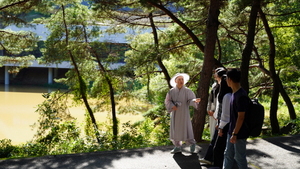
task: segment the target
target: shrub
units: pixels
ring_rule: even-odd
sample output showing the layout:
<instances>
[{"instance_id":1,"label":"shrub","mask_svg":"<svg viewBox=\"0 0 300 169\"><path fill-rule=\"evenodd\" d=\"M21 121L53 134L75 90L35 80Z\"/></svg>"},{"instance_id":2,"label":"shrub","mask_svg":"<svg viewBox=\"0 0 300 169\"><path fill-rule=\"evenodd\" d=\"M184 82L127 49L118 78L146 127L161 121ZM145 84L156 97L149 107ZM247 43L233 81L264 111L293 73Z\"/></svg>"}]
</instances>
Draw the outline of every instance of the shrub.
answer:
<instances>
[{"instance_id":1,"label":"shrub","mask_svg":"<svg viewBox=\"0 0 300 169\"><path fill-rule=\"evenodd\" d=\"M0 140L0 158L7 158L11 156L11 153L15 147L11 145L11 140L9 139L4 139Z\"/></svg>"},{"instance_id":2,"label":"shrub","mask_svg":"<svg viewBox=\"0 0 300 169\"><path fill-rule=\"evenodd\" d=\"M32 143L27 143L17 147L15 147L11 153L11 156L15 158L18 157L18 158L23 157L30 157L46 155L48 154L48 149L46 145L44 144L38 143L34 143L30 142Z\"/></svg>"}]
</instances>

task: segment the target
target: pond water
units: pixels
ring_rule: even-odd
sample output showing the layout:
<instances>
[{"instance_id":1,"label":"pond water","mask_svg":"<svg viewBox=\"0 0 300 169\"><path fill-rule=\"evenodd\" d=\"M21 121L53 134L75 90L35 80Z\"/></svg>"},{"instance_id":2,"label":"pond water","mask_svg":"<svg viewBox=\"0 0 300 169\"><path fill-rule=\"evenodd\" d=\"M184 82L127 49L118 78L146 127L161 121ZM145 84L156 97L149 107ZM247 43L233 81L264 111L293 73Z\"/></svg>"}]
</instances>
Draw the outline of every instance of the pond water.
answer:
<instances>
[{"instance_id":1,"label":"pond water","mask_svg":"<svg viewBox=\"0 0 300 169\"><path fill-rule=\"evenodd\" d=\"M5 138L11 140L13 145L17 145L31 140L36 132L31 126L38 120L39 114L35 112L37 108L37 105L43 103L44 99L41 94L45 93L50 92L57 89L43 87L29 86L14 86L0 85L0 140ZM69 109L72 116L76 118L79 126L84 120L84 116L85 110L83 106L79 107L72 107ZM136 121L142 119L142 115L130 115L117 115L121 123L129 121ZM104 113L95 113L95 117L98 122L106 122L107 120L108 113L102 112Z\"/></svg>"}]
</instances>

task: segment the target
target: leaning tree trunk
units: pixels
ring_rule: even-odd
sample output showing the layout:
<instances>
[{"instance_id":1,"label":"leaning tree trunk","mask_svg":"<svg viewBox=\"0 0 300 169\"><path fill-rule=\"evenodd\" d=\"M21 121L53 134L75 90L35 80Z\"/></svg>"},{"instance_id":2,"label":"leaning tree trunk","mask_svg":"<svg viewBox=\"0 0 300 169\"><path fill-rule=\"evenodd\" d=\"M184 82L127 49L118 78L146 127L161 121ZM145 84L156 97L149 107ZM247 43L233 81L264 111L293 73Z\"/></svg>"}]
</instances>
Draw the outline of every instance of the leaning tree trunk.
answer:
<instances>
[{"instance_id":1,"label":"leaning tree trunk","mask_svg":"<svg viewBox=\"0 0 300 169\"><path fill-rule=\"evenodd\" d=\"M109 76L108 72L105 68L101 62L100 58L97 54L93 49L91 49L94 54L100 69L101 72L102 70L105 79L109 87L110 97L112 113L113 131L113 139L116 140L118 135L118 122L116 114L116 104L114 94L114 88L112 82L112 81Z\"/></svg>"},{"instance_id":2,"label":"leaning tree trunk","mask_svg":"<svg viewBox=\"0 0 300 169\"><path fill-rule=\"evenodd\" d=\"M112 82L112 81L109 76L106 69L104 67L101 62L100 58L95 51L91 47L90 49L95 56L98 64L100 68L100 71L102 71L104 75L106 81L109 87L110 95L111 106L112 112L113 131L113 139L116 140L118 136L118 122L116 114L116 104L114 94L114 88ZM86 30L84 25L83 24L85 38L85 42L88 43L87 35Z\"/></svg>"},{"instance_id":3,"label":"leaning tree trunk","mask_svg":"<svg viewBox=\"0 0 300 169\"><path fill-rule=\"evenodd\" d=\"M273 81L273 87L271 104L270 109L270 118L272 130L273 135L274 134L276 134L280 132L280 129L277 117L278 104L279 92L280 85L278 84L280 83L278 75L276 74L275 65L275 51L276 53L275 47L275 43L274 38L272 34L271 30L269 26L266 18L261 8L259 8L259 12L265 28L265 30L267 34L269 39L270 49L269 59L270 75Z\"/></svg>"},{"instance_id":4,"label":"leaning tree trunk","mask_svg":"<svg viewBox=\"0 0 300 169\"><path fill-rule=\"evenodd\" d=\"M279 87L279 91L285 102L288 108L290 117L291 120L296 119L296 115L294 107L292 102L290 98L284 88L282 82L279 77L278 75L275 77L279 78L277 79ZM271 76L271 75L270 71L265 68L261 62L261 59L259 62L259 69L264 73L270 76Z\"/></svg>"},{"instance_id":5,"label":"leaning tree trunk","mask_svg":"<svg viewBox=\"0 0 300 169\"><path fill-rule=\"evenodd\" d=\"M159 46L158 36L154 22L153 18L153 14L151 12L149 15L149 18L153 34L154 38L155 50L156 53L158 54ZM163 64L161 56L159 55L157 55L157 62L163 73L166 79L166 80L168 83L169 88L173 88L172 87L169 82L171 79L171 78L164 64Z\"/></svg>"},{"instance_id":6,"label":"leaning tree trunk","mask_svg":"<svg viewBox=\"0 0 300 169\"><path fill-rule=\"evenodd\" d=\"M100 140L99 136L100 136L97 124L92 110L88 102L86 94L86 85L83 80L81 75L74 57L71 51L69 49L68 52L75 70L78 78L80 89L80 94L86 107L92 122L95 132L96 138L99 144L101 143ZM68 38L69 33L67 27L67 25L65 19L65 10L64 5L62 5L63 15L63 20L65 28L66 33L66 37L65 42L66 40L66 46L70 45L69 44L69 36Z\"/></svg>"},{"instance_id":7,"label":"leaning tree trunk","mask_svg":"<svg viewBox=\"0 0 300 169\"><path fill-rule=\"evenodd\" d=\"M279 83L279 87L281 88L279 88L281 96L282 96L287 106L289 111L290 119L293 120L297 118L296 115L296 113L292 102L285 89L284 88L280 79L279 76L277 76L278 80L277 80Z\"/></svg>"},{"instance_id":8,"label":"leaning tree trunk","mask_svg":"<svg viewBox=\"0 0 300 169\"><path fill-rule=\"evenodd\" d=\"M288 108L290 117L291 120L296 119L296 113L292 102L286 91L283 86L281 79L280 80L279 76L275 76L278 78L279 87L279 91L285 102ZM259 63L258 67L261 71L269 76L270 76L270 71L265 68L262 63L262 61L259 57L258 54L257 54L258 58L257 58ZM256 53L258 52L255 50L254 50ZM261 12L263 11L258 11Z\"/></svg>"}]
</instances>

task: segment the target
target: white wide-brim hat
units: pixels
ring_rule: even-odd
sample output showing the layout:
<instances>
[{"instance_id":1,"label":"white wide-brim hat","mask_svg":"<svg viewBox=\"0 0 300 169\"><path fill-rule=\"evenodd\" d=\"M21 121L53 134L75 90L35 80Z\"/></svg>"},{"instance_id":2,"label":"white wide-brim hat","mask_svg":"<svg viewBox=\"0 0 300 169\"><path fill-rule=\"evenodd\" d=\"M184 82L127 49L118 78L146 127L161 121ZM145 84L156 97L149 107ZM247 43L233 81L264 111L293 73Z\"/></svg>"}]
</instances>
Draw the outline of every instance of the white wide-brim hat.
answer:
<instances>
[{"instance_id":1,"label":"white wide-brim hat","mask_svg":"<svg viewBox=\"0 0 300 169\"><path fill-rule=\"evenodd\" d=\"M178 73L176 74L172 77L170 81L170 85L173 87L176 87L176 84L175 79L180 76L182 76L184 80L184 85L189 81L190 77L188 74L184 73Z\"/></svg>"}]
</instances>

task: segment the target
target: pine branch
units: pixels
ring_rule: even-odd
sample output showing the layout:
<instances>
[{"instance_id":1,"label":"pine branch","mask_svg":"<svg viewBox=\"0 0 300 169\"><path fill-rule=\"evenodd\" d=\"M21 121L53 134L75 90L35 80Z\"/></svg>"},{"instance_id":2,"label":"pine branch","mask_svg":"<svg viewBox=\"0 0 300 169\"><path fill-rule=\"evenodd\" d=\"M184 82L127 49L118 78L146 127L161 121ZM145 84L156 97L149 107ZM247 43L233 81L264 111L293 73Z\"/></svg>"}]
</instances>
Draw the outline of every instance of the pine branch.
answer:
<instances>
[{"instance_id":1,"label":"pine branch","mask_svg":"<svg viewBox=\"0 0 300 169\"><path fill-rule=\"evenodd\" d=\"M24 0L22 1L17 2L1 7L0 6L0 10L4 10L5 9L16 5L20 5L28 2L32 0Z\"/></svg>"}]
</instances>

